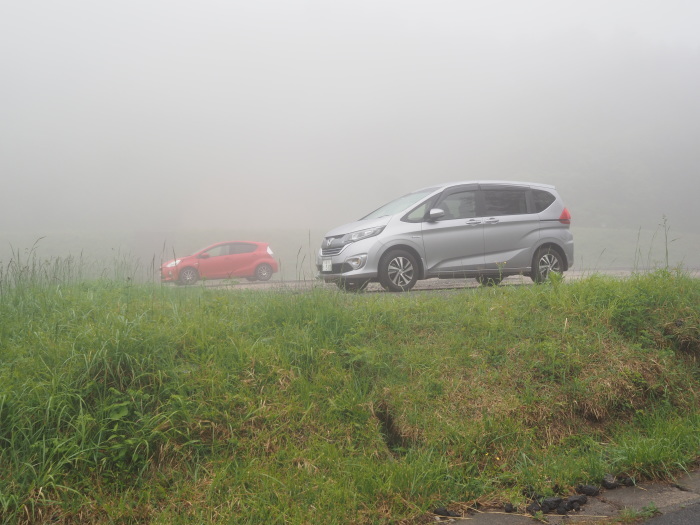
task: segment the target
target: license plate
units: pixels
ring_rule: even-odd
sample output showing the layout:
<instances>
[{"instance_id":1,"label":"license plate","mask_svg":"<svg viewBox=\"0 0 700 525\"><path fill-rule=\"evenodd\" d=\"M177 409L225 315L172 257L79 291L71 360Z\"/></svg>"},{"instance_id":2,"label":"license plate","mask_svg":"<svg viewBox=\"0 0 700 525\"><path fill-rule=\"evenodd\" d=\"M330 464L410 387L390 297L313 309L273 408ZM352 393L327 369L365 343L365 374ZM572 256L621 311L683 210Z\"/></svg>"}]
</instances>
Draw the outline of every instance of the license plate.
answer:
<instances>
[{"instance_id":1,"label":"license plate","mask_svg":"<svg viewBox=\"0 0 700 525\"><path fill-rule=\"evenodd\" d=\"M322 262L322 272L332 272L332 259L323 259Z\"/></svg>"}]
</instances>

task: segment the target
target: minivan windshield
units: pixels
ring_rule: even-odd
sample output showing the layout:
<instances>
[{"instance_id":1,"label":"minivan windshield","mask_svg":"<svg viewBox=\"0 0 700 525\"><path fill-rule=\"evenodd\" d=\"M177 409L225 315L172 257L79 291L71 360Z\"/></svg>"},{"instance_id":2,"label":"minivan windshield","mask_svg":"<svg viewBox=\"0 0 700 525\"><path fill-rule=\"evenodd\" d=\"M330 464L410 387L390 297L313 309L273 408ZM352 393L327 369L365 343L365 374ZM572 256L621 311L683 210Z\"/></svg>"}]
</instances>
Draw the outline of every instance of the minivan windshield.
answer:
<instances>
[{"instance_id":1,"label":"minivan windshield","mask_svg":"<svg viewBox=\"0 0 700 525\"><path fill-rule=\"evenodd\" d=\"M400 197L384 205L359 220L375 219L396 214L403 211L417 203L424 198L436 191L439 188L426 188Z\"/></svg>"}]
</instances>

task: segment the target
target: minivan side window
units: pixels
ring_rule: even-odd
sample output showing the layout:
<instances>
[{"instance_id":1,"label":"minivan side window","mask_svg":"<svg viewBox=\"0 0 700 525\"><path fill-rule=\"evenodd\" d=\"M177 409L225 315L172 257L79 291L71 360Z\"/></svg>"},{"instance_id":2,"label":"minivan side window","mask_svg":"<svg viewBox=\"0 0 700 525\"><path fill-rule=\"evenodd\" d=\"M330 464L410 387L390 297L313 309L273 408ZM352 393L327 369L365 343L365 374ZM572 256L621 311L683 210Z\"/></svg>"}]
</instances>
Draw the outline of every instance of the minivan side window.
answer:
<instances>
[{"instance_id":1,"label":"minivan side window","mask_svg":"<svg viewBox=\"0 0 700 525\"><path fill-rule=\"evenodd\" d=\"M430 201L424 203L417 207L406 215L403 220L410 222L422 222L426 214L428 209L428 205L432 203L435 199L431 199Z\"/></svg>"},{"instance_id":2,"label":"minivan side window","mask_svg":"<svg viewBox=\"0 0 700 525\"><path fill-rule=\"evenodd\" d=\"M499 216L525 214L527 213L527 191L524 189L517 189L487 189L483 190L484 216Z\"/></svg>"},{"instance_id":3,"label":"minivan side window","mask_svg":"<svg viewBox=\"0 0 700 525\"><path fill-rule=\"evenodd\" d=\"M446 220L468 218L472 218L476 217L476 191L464 191L455 193L448 195L440 202L435 206L445 211L445 215L439 220Z\"/></svg>"},{"instance_id":4,"label":"minivan side window","mask_svg":"<svg viewBox=\"0 0 700 525\"><path fill-rule=\"evenodd\" d=\"M424 221L429 210L433 208L437 198L437 196L433 196L412 210L403 217L401 219L402 221L407 222L420 222Z\"/></svg>"},{"instance_id":5,"label":"minivan side window","mask_svg":"<svg viewBox=\"0 0 700 525\"><path fill-rule=\"evenodd\" d=\"M555 200L555 196L548 192L543 190L532 190L533 199L535 206L535 210L538 214L543 211L549 207Z\"/></svg>"}]
</instances>

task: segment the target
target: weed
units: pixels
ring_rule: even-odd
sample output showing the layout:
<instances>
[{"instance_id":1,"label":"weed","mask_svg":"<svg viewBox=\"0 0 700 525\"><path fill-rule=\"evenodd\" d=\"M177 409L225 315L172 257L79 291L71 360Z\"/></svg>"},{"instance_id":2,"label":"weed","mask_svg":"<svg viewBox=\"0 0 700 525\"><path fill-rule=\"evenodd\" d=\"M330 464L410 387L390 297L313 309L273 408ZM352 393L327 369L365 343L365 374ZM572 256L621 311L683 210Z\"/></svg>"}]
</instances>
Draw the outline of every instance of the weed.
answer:
<instances>
[{"instance_id":1,"label":"weed","mask_svg":"<svg viewBox=\"0 0 700 525\"><path fill-rule=\"evenodd\" d=\"M647 519L659 514L658 508L654 502L651 502L650 504L638 510L637 509L625 508L621 511L617 519L621 523L638 523L640 519Z\"/></svg>"},{"instance_id":2,"label":"weed","mask_svg":"<svg viewBox=\"0 0 700 525\"><path fill-rule=\"evenodd\" d=\"M552 286L479 288L446 293L348 295L322 289L301 293L159 287L130 281L128 268L94 280L77 274L71 261L31 266L20 259L0 275L0 461L0 522L306 523L385 523L420 519L438 502L471 504L502 499L516 502L527 491L550 496L616 471L638 479L667 478L694 463L700 448L700 371L696 357L700 283L683 273L665 269L618 280L595 275L570 284L552 277Z\"/></svg>"}]
</instances>

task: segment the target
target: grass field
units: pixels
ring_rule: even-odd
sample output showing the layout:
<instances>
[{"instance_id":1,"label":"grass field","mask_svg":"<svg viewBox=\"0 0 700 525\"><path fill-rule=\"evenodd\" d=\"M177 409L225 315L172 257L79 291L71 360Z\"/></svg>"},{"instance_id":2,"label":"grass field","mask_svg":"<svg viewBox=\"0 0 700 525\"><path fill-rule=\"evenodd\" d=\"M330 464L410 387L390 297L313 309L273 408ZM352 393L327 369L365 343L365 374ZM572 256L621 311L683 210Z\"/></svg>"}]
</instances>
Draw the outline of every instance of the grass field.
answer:
<instances>
[{"instance_id":1,"label":"grass field","mask_svg":"<svg viewBox=\"0 0 700 525\"><path fill-rule=\"evenodd\" d=\"M509 502L524 506L528 494L568 494L577 483L597 483L607 473L642 479L671 477L700 458L700 282L679 270L666 269L637 273L623 280L596 275L569 284L556 280L542 286L482 288L424 293L351 295L321 288L303 292L269 292L168 287L133 282L126 267L98 279L85 279L79 261L66 259L3 266L0 277L0 520L4 523L310 523L426 523L433 508Z\"/></svg>"}]
</instances>

